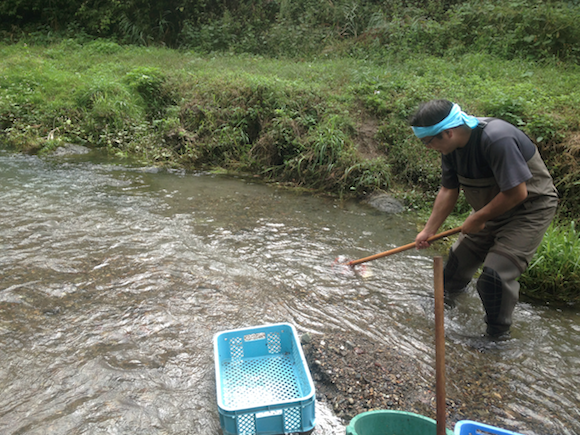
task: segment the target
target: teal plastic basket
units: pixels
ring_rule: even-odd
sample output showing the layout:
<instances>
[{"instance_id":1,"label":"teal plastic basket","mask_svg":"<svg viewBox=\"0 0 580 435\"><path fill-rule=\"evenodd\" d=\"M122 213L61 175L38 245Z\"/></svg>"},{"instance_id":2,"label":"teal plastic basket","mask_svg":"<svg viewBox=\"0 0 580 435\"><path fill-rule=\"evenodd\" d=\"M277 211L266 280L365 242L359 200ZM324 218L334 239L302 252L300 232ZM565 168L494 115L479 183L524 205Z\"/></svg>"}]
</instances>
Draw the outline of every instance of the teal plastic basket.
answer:
<instances>
[{"instance_id":1,"label":"teal plastic basket","mask_svg":"<svg viewBox=\"0 0 580 435\"><path fill-rule=\"evenodd\" d=\"M214 353L217 399L220 422L224 435L270 435L311 431L315 425L315 389L295 328L289 324L284 323L225 331L214 335Z\"/></svg>"},{"instance_id":2,"label":"teal plastic basket","mask_svg":"<svg viewBox=\"0 0 580 435\"><path fill-rule=\"evenodd\" d=\"M469 420L462 420L457 422L454 428L454 434L457 435L522 435L517 433L504 429L489 425Z\"/></svg>"}]
</instances>

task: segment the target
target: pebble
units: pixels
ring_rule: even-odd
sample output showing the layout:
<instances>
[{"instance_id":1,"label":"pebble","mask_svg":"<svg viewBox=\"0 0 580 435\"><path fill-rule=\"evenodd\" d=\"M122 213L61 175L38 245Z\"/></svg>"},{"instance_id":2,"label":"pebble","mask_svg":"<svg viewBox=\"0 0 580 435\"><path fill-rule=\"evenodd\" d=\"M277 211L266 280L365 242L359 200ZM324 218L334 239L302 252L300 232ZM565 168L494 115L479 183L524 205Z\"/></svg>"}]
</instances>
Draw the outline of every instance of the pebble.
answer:
<instances>
[{"instance_id":1,"label":"pebble","mask_svg":"<svg viewBox=\"0 0 580 435\"><path fill-rule=\"evenodd\" d=\"M390 409L411 412L436 419L435 380L431 383L418 375L421 371L417 363L406 355L384 348L365 336L357 335L353 332L328 334L322 337L312 336L310 341L302 346L315 383L317 399L328 403L338 417L346 424L356 415L373 409ZM499 382L489 373L467 372L464 379L456 379L452 397L448 391L447 404L447 426L451 428L457 420L469 419L481 421L517 432L517 428L506 427L506 422L513 418L502 406L502 397L509 397L509 392L505 392L500 388L508 383Z\"/></svg>"}]
</instances>

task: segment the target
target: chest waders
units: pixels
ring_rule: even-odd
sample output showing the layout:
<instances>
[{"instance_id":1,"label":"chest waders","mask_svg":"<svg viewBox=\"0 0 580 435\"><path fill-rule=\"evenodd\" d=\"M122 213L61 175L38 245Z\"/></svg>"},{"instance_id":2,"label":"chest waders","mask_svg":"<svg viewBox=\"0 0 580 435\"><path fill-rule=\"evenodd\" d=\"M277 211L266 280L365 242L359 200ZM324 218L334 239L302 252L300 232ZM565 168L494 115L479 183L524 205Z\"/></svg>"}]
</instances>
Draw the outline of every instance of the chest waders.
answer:
<instances>
[{"instance_id":1,"label":"chest waders","mask_svg":"<svg viewBox=\"0 0 580 435\"><path fill-rule=\"evenodd\" d=\"M487 324L487 334L491 336L498 336L508 331L512 323L512 315L519 297L519 283L517 279L523 271L508 257L496 252L487 252L483 249L472 249L472 244L465 241L465 236L461 235L450 251L444 270L444 280L445 296L448 303L453 301L456 295L464 291L479 268L483 265L483 269L477 281L476 287L486 313L485 320Z\"/></svg>"},{"instance_id":2,"label":"chest waders","mask_svg":"<svg viewBox=\"0 0 580 435\"><path fill-rule=\"evenodd\" d=\"M483 265L482 272L477 281L476 287L486 313L487 334L496 337L508 332L512 323L512 315L519 297L519 283L517 279L527 267L555 213L557 202L557 195L550 176L537 150L528 163L534 177L527 183L528 198L525 202L491 221L487 222L485 229L475 234L461 235L450 250L444 273L445 294L447 301L452 301L457 294L463 292L479 268ZM458 176L459 181L467 201L475 211L480 210L501 191L493 177L474 179Z\"/></svg>"},{"instance_id":3,"label":"chest waders","mask_svg":"<svg viewBox=\"0 0 580 435\"><path fill-rule=\"evenodd\" d=\"M463 291L479 267L483 266L482 272L477 281L476 287L486 312L487 331L489 335L496 336L508 331L512 322L512 314L518 300L519 290L518 278L527 268L543 238L544 234L555 214L558 201L557 197L547 195L534 198L523 203L497 218L487 222L485 228L476 234L461 235L451 248L444 272L445 291L447 298L452 300L454 296Z\"/></svg>"},{"instance_id":4,"label":"chest waders","mask_svg":"<svg viewBox=\"0 0 580 435\"><path fill-rule=\"evenodd\" d=\"M519 297L519 283L517 279L522 272L512 260L497 253L489 253L483 258L478 257L473 251L471 254L460 253L458 269L471 272L470 279L475 272L474 267L483 264L483 270L477 281L476 287L486 313L485 320L487 324L486 333L491 336L498 336L509 331L512 321L512 315ZM464 177L459 177L465 197L475 211L481 209L501 191L494 178L476 179L468 179Z\"/></svg>"}]
</instances>

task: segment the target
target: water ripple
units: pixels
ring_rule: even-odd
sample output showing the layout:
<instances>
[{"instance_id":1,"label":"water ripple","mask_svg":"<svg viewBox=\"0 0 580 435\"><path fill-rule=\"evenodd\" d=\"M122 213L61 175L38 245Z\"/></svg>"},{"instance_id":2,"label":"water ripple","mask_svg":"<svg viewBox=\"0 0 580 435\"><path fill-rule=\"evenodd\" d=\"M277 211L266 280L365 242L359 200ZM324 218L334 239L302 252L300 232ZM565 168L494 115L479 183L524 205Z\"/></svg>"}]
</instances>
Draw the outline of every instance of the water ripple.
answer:
<instances>
[{"instance_id":1,"label":"water ripple","mask_svg":"<svg viewBox=\"0 0 580 435\"><path fill-rule=\"evenodd\" d=\"M432 252L408 251L352 269L343 262L373 254L413 241L417 226L404 216L387 216L361 205L288 192L238 179L68 160L59 162L1 152L0 157L0 325L0 389L0 429L5 434L163 433L213 435L220 430L216 404L212 337L222 330L268 323L291 322L303 333L322 334L335 331L354 331L381 342L418 363L417 376L428 385L434 378ZM517 306L512 339L500 344L483 340L483 309L473 286L446 312L447 364L449 388L467 401L476 396L513 428L514 424L524 433L579 433L579 389L580 314L522 303ZM333 435L344 429L322 402L317 404L318 425L315 435Z\"/></svg>"}]
</instances>

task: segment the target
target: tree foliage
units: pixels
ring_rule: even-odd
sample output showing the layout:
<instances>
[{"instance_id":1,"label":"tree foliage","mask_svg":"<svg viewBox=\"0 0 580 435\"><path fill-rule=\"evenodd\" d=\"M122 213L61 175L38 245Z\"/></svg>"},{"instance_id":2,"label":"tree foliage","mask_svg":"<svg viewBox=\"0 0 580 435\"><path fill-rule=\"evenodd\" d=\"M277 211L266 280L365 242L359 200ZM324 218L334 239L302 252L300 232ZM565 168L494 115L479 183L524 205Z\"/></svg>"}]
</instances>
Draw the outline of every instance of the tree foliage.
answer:
<instances>
[{"instance_id":1,"label":"tree foliage","mask_svg":"<svg viewBox=\"0 0 580 435\"><path fill-rule=\"evenodd\" d=\"M188 47L204 52L227 51L286 56L319 55L338 48L353 52L362 50L378 55L385 50L404 52L410 50L441 55L480 51L508 58L525 56L534 59L553 58L576 61L580 55L580 1L494 0L483 2L472 0L394 0L389 2L352 0L219 0L126 0L4 0L0 5L0 27L5 37L13 40L31 32L50 34L60 33L68 36L107 37L119 42L145 45L160 44L172 47Z\"/></svg>"}]
</instances>

